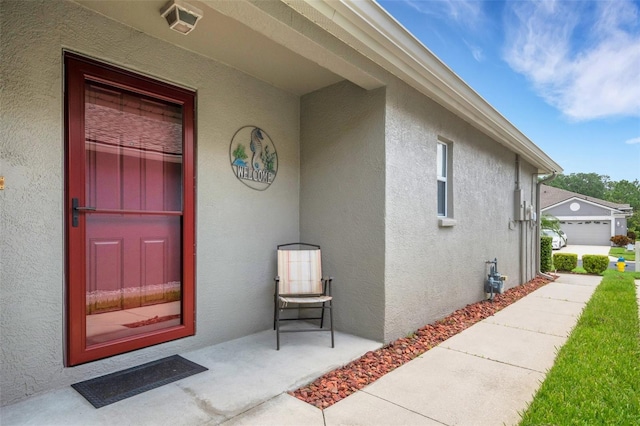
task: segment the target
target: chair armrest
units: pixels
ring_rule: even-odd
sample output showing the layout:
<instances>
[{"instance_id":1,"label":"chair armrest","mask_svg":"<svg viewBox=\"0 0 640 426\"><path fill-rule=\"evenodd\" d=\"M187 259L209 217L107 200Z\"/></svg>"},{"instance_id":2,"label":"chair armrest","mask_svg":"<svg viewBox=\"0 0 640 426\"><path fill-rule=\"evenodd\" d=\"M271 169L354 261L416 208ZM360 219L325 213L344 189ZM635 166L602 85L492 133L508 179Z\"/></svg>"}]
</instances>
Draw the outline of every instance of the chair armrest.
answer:
<instances>
[{"instance_id":1,"label":"chair armrest","mask_svg":"<svg viewBox=\"0 0 640 426\"><path fill-rule=\"evenodd\" d=\"M323 293L326 295L331 295L331 286L333 279L334 278L330 276L328 277L324 277L322 278L323 284Z\"/></svg>"}]
</instances>

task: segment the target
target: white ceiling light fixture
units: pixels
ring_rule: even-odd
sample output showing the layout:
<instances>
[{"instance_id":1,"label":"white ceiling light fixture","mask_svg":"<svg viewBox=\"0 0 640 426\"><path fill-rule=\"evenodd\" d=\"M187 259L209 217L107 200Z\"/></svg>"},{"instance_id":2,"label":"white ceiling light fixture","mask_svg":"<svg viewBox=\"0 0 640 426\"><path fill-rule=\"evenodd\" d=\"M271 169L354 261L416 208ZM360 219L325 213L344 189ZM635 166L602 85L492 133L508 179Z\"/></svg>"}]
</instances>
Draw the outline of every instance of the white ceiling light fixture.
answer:
<instances>
[{"instance_id":1,"label":"white ceiling light fixture","mask_svg":"<svg viewBox=\"0 0 640 426\"><path fill-rule=\"evenodd\" d=\"M165 18L170 28L182 34L186 35L194 29L198 21L203 15L203 11L181 0L170 0L161 10L161 16Z\"/></svg>"}]
</instances>

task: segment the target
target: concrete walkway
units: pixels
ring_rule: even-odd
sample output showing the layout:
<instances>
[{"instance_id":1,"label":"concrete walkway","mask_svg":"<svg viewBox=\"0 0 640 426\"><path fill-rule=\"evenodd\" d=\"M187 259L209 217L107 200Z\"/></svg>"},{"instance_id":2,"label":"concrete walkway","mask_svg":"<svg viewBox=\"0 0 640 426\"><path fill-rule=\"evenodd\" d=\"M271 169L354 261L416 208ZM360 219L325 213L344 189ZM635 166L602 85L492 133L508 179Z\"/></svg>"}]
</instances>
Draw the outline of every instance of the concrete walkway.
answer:
<instances>
[{"instance_id":1,"label":"concrete walkway","mask_svg":"<svg viewBox=\"0 0 640 426\"><path fill-rule=\"evenodd\" d=\"M519 422L519 412L525 410L554 361L557 349L564 344L584 306L601 280L595 276L561 275L558 280L539 289L491 317L480 322L378 380L372 384L323 411L285 393L378 347L379 343L340 333L336 337L336 349L329 348L325 333L284 334L281 351L274 351L274 332L270 330L230 342L183 354L184 357L208 367L208 371L98 409L94 408L71 388L51 392L2 408L0 412L1 425L220 425L298 425L321 426L347 425L510 425Z\"/></svg>"}]
</instances>

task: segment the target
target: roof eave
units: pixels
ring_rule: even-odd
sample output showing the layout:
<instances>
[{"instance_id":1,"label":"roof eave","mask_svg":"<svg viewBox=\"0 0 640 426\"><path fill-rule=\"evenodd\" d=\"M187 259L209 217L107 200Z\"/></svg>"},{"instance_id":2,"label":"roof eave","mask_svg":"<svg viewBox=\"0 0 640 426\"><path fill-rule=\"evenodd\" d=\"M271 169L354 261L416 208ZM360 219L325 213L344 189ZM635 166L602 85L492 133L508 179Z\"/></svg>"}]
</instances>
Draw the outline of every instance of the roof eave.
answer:
<instances>
[{"instance_id":1,"label":"roof eave","mask_svg":"<svg viewBox=\"0 0 640 426\"><path fill-rule=\"evenodd\" d=\"M388 71L425 95L435 100L440 104L517 154L537 168L538 173L562 173L562 168L469 86L378 4L374 1L330 0L304 0L307 5L312 7L359 41L370 51L361 53L373 58ZM291 7L295 8L295 1L285 0Z\"/></svg>"}]
</instances>

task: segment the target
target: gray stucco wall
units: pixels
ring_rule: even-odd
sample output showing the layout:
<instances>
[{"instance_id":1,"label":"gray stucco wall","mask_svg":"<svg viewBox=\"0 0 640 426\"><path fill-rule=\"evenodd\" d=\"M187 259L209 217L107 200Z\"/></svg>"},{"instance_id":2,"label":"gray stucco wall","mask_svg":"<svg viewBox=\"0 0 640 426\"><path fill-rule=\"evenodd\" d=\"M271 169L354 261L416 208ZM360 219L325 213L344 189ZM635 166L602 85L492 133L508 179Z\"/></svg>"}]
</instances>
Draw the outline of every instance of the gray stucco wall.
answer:
<instances>
[{"instance_id":1,"label":"gray stucco wall","mask_svg":"<svg viewBox=\"0 0 640 426\"><path fill-rule=\"evenodd\" d=\"M0 60L2 83L0 174L6 177L5 191L0 191L1 238L0 292L1 377L2 405L41 391L132 366L167 355L227 340L271 327L276 243L299 239L299 99L220 64L146 36L71 3L54 1L28 2L2 1ZM196 336L71 368L64 368L64 253L63 204L64 168L62 58L64 48L194 89L198 91L197 140L197 315ZM276 180L267 191L251 191L234 177L229 164L229 144L235 131L245 125L258 125L268 133L278 150L279 168Z\"/></svg>"},{"instance_id":2,"label":"gray stucco wall","mask_svg":"<svg viewBox=\"0 0 640 426\"><path fill-rule=\"evenodd\" d=\"M384 322L384 266L385 210L384 163L385 123L384 116L385 90L381 89L368 92L349 83L344 82L304 96L301 101L301 158L300 233L302 241L320 244L323 249L323 268L325 274L335 276L334 286L336 327L343 331L382 341Z\"/></svg>"},{"instance_id":3,"label":"gray stucco wall","mask_svg":"<svg viewBox=\"0 0 640 426\"><path fill-rule=\"evenodd\" d=\"M622 218L618 218L612 219L614 223L614 235L627 235L628 230L627 223L627 218L625 217L620 217Z\"/></svg>"},{"instance_id":4,"label":"gray stucco wall","mask_svg":"<svg viewBox=\"0 0 640 426\"><path fill-rule=\"evenodd\" d=\"M484 298L483 284L487 271L484 261L498 257L500 272L509 276L506 289L534 278L537 268L534 262L537 240L534 222L514 220L514 193L517 176L515 155L435 103L389 76L391 83L384 91L365 92L348 83L342 83L302 97L301 106L301 240L322 244L326 273L336 275L336 324L341 330L379 340L390 341L444 316L461 307ZM451 178L456 226L439 228L436 210L436 145L439 136L452 142L453 167ZM533 206L535 198L535 170L530 164L520 162L520 184L524 201Z\"/></svg>"},{"instance_id":5,"label":"gray stucco wall","mask_svg":"<svg viewBox=\"0 0 640 426\"><path fill-rule=\"evenodd\" d=\"M558 217L565 216L577 217L590 216L611 216L612 212L611 209L595 205L591 203L580 200L571 200L561 204L544 210L544 213ZM578 206L578 210L573 210L569 207L574 203Z\"/></svg>"},{"instance_id":6,"label":"gray stucco wall","mask_svg":"<svg viewBox=\"0 0 640 426\"><path fill-rule=\"evenodd\" d=\"M520 243L529 260L523 264L523 281L530 279L536 270L532 262L535 230L530 222L514 222L514 193L516 177L515 154L509 151L438 105L399 81L387 87L386 128L386 162L385 301L386 305L384 341L390 341L444 316L455 310L484 297L483 284L487 271L485 260L497 258L500 272L509 276L506 288L520 284ZM449 179L452 184L455 227L439 227L436 202L436 145L440 136L452 143L452 168ZM521 177L524 200L534 201L533 168L523 163Z\"/></svg>"}]
</instances>

